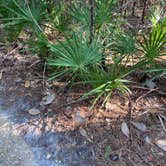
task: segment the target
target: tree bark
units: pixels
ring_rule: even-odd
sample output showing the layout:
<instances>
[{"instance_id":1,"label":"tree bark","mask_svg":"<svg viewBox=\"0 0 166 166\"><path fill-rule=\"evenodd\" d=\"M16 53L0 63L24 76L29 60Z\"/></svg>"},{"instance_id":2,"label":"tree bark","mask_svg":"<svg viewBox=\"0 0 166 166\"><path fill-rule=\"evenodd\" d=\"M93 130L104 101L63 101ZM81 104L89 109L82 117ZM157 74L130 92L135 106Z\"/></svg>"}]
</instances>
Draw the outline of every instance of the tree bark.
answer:
<instances>
[{"instance_id":1,"label":"tree bark","mask_svg":"<svg viewBox=\"0 0 166 166\"><path fill-rule=\"evenodd\" d=\"M135 13L136 1L133 2L132 12L132 16L135 16Z\"/></svg>"},{"instance_id":2,"label":"tree bark","mask_svg":"<svg viewBox=\"0 0 166 166\"><path fill-rule=\"evenodd\" d=\"M144 25L144 20L146 12L147 0L144 0L143 7L142 17L141 20Z\"/></svg>"},{"instance_id":3,"label":"tree bark","mask_svg":"<svg viewBox=\"0 0 166 166\"><path fill-rule=\"evenodd\" d=\"M94 36L94 0L90 0L89 2L90 6L90 35L89 39L90 45L92 43Z\"/></svg>"}]
</instances>

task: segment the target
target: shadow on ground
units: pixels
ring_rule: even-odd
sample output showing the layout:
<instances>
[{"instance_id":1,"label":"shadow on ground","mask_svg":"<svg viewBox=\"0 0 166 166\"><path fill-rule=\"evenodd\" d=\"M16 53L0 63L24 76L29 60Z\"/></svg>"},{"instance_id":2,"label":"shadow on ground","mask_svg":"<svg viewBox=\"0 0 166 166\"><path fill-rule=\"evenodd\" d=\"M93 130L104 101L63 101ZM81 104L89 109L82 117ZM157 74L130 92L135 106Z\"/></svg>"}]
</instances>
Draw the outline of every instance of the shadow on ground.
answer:
<instances>
[{"instance_id":1,"label":"shadow on ground","mask_svg":"<svg viewBox=\"0 0 166 166\"><path fill-rule=\"evenodd\" d=\"M38 87L37 89L27 89L23 86L24 82L21 77L19 77L13 73L8 73L4 72L4 76L1 81L0 88L0 122L1 120L0 133L1 161L0 165L6 166L10 165L26 165L49 166L59 166L63 165L67 166L82 165L88 165L86 166L94 165L95 156L93 155L93 151L90 145L82 138L77 136L76 132L74 131L59 132L53 131L51 127L47 125L46 121L48 118L45 114L45 107L40 115L32 116L26 111L34 107L40 107L39 104L42 96L41 91L42 87ZM10 153L7 152L10 151Z\"/></svg>"},{"instance_id":2,"label":"shadow on ground","mask_svg":"<svg viewBox=\"0 0 166 166\"><path fill-rule=\"evenodd\" d=\"M148 97L146 101L142 98L137 106L136 111L140 110L142 114L141 120L148 126L148 130L143 133L133 128L131 130L132 140L130 140L121 132L120 127L123 121L127 121L129 110L129 104L127 100L123 100L116 97L111 99L111 102L106 112L101 110L97 111L89 124L84 124L80 127L73 124L74 116L72 115L79 111L83 113L87 111L86 103L80 103L72 107L66 106L65 108L59 109L56 107L68 101L67 98L57 96L56 102L46 107L41 107L39 104L43 96L42 76L41 71L34 70L31 66L33 62L30 63L25 61L23 64L16 64L9 58L10 65L7 60L6 62L3 60L0 67L0 71L2 71L2 77L0 80L0 166L74 166L102 166L115 165L119 166L132 165L165 165L164 152L153 144L156 138L165 138L165 131L164 133L160 122L156 117L156 112L160 112L160 108L163 108L164 104L159 103L165 103L164 98L158 98L154 96ZM35 107L39 109L41 113L35 116L29 114L28 110ZM133 89L133 96L137 98L142 95L142 91L137 91ZM34 84L33 86L25 87L25 83L27 80ZM148 137L154 141L146 143L144 138ZM55 94L57 89L52 89L47 85ZM51 110L51 113L47 113ZM121 118L117 118L121 115Z\"/></svg>"}]
</instances>

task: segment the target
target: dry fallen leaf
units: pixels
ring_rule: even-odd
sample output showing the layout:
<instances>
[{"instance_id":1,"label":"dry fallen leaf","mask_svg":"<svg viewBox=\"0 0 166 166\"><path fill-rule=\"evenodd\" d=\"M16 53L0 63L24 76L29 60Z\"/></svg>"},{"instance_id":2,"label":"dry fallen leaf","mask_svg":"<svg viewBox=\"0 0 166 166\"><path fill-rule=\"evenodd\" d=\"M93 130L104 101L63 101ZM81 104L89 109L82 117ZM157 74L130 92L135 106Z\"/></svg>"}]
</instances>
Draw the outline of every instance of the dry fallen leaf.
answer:
<instances>
[{"instance_id":1,"label":"dry fallen leaf","mask_svg":"<svg viewBox=\"0 0 166 166\"><path fill-rule=\"evenodd\" d=\"M127 122L123 122L121 126L121 130L125 136L126 135L129 139L129 129L126 123Z\"/></svg>"},{"instance_id":2,"label":"dry fallen leaf","mask_svg":"<svg viewBox=\"0 0 166 166\"><path fill-rule=\"evenodd\" d=\"M86 131L86 130L81 127L79 130L80 134L86 138L89 142L93 142L89 137Z\"/></svg>"},{"instance_id":3,"label":"dry fallen leaf","mask_svg":"<svg viewBox=\"0 0 166 166\"><path fill-rule=\"evenodd\" d=\"M35 79L35 80L30 81L30 87L34 88L38 87L38 84L40 80L39 79Z\"/></svg>"},{"instance_id":4,"label":"dry fallen leaf","mask_svg":"<svg viewBox=\"0 0 166 166\"><path fill-rule=\"evenodd\" d=\"M160 140L162 139L156 141L156 145L162 149L162 150L166 151L166 140Z\"/></svg>"},{"instance_id":5,"label":"dry fallen leaf","mask_svg":"<svg viewBox=\"0 0 166 166\"><path fill-rule=\"evenodd\" d=\"M73 122L74 126L80 126L84 124L86 120L86 118L84 114L81 113L83 112L77 111L75 115L73 117Z\"/></svg>"},{"instance_id":6,"label":"dry fallen leaf","mask_svg":"<svg viewBox=\"0 0 166 166\"><path fill-rule=\"evenodd\" d=\"M28 113L32 115L36 115L40 114L40 110L35 108L31 108L33 109L28 110Z\"/></svg>"},{"instance_id":7,"label":"dry fallen leaf","mask_svg":"<svg viewBox=\"0 0 166 166\"><path fill-rule=\"evenodd\" d=\"M2 79L3 71L1 69L0 74L0 81Z\"/></svg>"},{"instance_id":8,"label":"dry fallen leaf","mask_svg":"<svg viewBox=\"0 0 166 166\"><path fill-rule=\"evenodd\" d=\"M25 88L29 88L30 86L30 81L28 80L26 80L24 86Z\"/></svg>"},{"instance_id":9,"label":"dry fallen leaf","mask_svg":"<svg viewBox=\"0 0 166 166\"><path fill-rule=\"evenodd\" d=\"M133 125L135 127L139 130L143 132L147 131L147 128L145 124L143 123L135 122L131 122Z\"/></svg>"},{"instance_id":10,"label":"dry fallen leaf","mask_svg":"<svg viewBox=\"0 0 166 166\"><path fill-rule=\"evenodd\" d=\"M40 105L46 105L50 104L54 101L55 97L55 94L48 94L47 96L43 97L41 103L40 101Z\"/></svg>"}]
</instances>

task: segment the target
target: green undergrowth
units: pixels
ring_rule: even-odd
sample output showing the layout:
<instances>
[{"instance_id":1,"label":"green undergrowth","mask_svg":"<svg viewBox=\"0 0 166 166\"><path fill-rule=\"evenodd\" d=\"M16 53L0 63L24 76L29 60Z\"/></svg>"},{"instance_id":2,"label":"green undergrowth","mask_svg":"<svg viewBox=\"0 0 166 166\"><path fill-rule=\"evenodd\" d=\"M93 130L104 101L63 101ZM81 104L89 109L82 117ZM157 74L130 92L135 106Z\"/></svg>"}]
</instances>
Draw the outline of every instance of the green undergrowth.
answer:
<instances>
[{"instance_id":1,"label":"green undergrowth","mask_svg":"<svg viewBox=\"0 0 166 166\"><path fill-rule=\"evenodd\" d=\"M135 29L127 28L123 25L128 25L128 23L118 9L118 0L94 0L94 11L90 10L92 6L87 2L72 0L69 2L58 1L55 3L54 1L38 0L1 0L0 5L0 26L4 33L4 38L12 42L16 40L23 33L27 36L24 42L29 45L29 51L34 52L42 59L47 62L47 68L51 71L49 80L64 80L64 77L68 79L72 85L80 83L82 86L91 85L92 89L81 97L86 98L92 95L96 96L93 105L95 105L99 99L103 98L103 107L114 90L118 91L123 94L126 93L131 93L129 87L131 81L127 76L136 70L140 70L146 73L151 73L155 78L161 76L166 73L165 66L159 64L157 60L166 55L166 21L165 16L161 8L157 8L152 11L149 18L151 22L148 33L144 32L140 34L139 32L135 33ZM138 36L142 38L142 40L138 40Z\"/></svg>"}]
</instances>

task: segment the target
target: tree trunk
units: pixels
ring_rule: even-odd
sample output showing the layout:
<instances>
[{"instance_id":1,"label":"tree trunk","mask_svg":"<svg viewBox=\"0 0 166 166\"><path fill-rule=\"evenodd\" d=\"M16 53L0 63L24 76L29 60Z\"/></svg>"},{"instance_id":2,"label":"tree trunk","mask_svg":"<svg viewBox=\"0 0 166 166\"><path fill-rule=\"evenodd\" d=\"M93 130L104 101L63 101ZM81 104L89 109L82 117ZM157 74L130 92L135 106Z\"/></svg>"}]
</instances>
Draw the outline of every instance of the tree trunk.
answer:
<instances>
[{"instance_id":1,"label":"tree trunk","mask_svg":"<svg viewBox=\"0 0 166 166\"><path fill-rule=\"evenodd\" d=\"M136 1L133 2L132 12L132 16L135 16L135 13Z\"/></svg>"},{"instance_id":2,"label":"tree trunk","mask_svg":"<svg viewBox=\"0 0 166 166\"><path fill-rule=\"evenodd\" d=\"M92 43L94 36L94 0L90 0L89 2L90 6L90 35L89 39L90 45Z\"/></svg>"},{"instance_id":3,"label":"tree trunk","mask_svg":"<svg viewBox=\"0 0 166 166\"><path fill-rule=\"evenodd\" d=\"M141 20L144 25L144 19L146 12L147 0L144 0L143 7L142 17Z\"/></svg>"}]
</instances>

